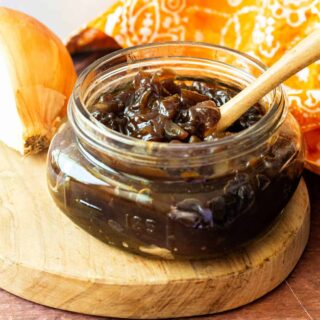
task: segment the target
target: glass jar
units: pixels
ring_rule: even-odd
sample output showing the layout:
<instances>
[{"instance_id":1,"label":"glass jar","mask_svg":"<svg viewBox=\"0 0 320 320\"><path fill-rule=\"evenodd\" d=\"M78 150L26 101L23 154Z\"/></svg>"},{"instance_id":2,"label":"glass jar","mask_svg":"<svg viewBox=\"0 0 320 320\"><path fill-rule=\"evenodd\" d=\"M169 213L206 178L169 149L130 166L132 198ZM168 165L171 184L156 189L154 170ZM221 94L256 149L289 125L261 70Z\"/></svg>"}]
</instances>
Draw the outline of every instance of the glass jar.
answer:
<instances>
[{"instance_id":1,"label":"glass jar","mask_svg":"<svg viewBox=\"0 0 320 320\"><path fill-rule=\"evenodd\" d=\"M145 45L122 50L106 56L94 63L80 75L69 103L68 122L61 127L51 143L48 159L48 182L51 195L62 211L81 227L104 242L138 254L167 258L201 258L219 255L244 244L267 230L281 213L297 187L303 168L303 146L299 127L288 110L286 95L281 85L259 101L269 111L260 121L242 132L213 141L190 144L173 144L142 141L108 129L91 116L87 109L103 92L131 80L140 69L154 72L162 68L169 68L187 79L211 79L240 90L255 80L265 69L264 65L247 55L226 48L200 43L176 42Z\"/></svg>"}]
</instances>

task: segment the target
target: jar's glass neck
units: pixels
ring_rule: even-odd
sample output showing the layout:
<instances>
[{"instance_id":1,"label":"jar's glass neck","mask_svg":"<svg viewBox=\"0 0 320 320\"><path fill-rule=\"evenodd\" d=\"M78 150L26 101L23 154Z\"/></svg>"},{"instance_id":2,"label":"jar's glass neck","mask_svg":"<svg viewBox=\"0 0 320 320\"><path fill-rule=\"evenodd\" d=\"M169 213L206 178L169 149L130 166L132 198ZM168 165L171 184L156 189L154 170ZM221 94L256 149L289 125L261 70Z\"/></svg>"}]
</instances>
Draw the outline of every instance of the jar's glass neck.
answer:
<instances>
[{"instance_id":1,"label":"jar's glass neck","mask_svg":"<svg viewBox=\"0 0 320 320\"><path fill-rule=\"evenodd\" d=\"M138 71L142 69L153 72L162 68L170 68L176 73L185 77L192 77L216 79L232 87L240 89L248 85L265 70L265 67L255 60L238 52L224 48L203 44L182 42L184 43L155 44L137 47L118 51L99 60L88 68L79 78L69 104L68 116L80 143L90 153L95 150L95 158L105 155L109 157L120 158L128 163L144 165L151 167L175 166L179 167L187 160L189 166L199 166L210 163L220 162L249 152L265 142L281 124L287 112L285 95L281 86L269 93L261 103L267 106L268 112L257 124L239 133L216 141L193 144L173 144L154 142L147 142L123 135L107 128L93 118L86 108L103 93L133 78Z\"/></svg>"}]
</instances>

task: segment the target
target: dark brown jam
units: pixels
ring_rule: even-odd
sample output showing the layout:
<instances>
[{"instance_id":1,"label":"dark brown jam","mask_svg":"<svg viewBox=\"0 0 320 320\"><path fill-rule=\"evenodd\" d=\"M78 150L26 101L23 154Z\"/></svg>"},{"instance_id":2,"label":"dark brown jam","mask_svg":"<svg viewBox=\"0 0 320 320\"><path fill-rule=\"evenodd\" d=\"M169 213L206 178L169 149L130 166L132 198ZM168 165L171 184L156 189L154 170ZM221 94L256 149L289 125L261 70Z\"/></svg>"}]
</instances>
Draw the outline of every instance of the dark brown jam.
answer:
<instances>
[{"instance_id":1,"label":"dark brown jam","mask_svg":"<svg viewBox=\"0 0 320 320\"><path fill-rule=\"evenodd\" d=\"M180 142L191 143L214 140L248 128L260 120L265 113L265 109L260 105L255 105L250 109L224 133L215 134L216 125L220 119L220 112L219 108L236 94L236 89L223 87L220 83L198 80L190 80L179 77L169 69L163 69L153 74L141 71L135 76L134 80L112 91L101 95L90 109L94 118L109 128L126 135L147 141L168 142L176 143Z\"/></svg>"},{"instance_id":2,"label":"dark brown jam","mask_svg":"<svg viewBox=\"0 0 320 320\"><path fill-rule=\"evenodd\" d=\"M180 158L166 149L175 148L170 143L189 143L214 141L228 135L233 135L257 123L267 113L260 103L254 106L222 134L216 134L215 129L220 117L219 108L239 91L216 80L201 80L179 77L167 69L154 74L139 72L133 80L101 95L90 108L92 121L101 127L99 122L108 127L125 135L152 142L151 146L164 147L168 153L167 159L154 156L148 163L141 162L141 157L135 157L135 145L119 150L116 139L107 151L97 147L88 134L85 139L77 135L69 124L59 131L51 144L48 161L48 180L51 193L58 206L76 223L91 234L104 242L135 253L168 258L202 258L220 255L249 241L268 229L279 215L295 191L303 169L303 155L300 132L296 123L290 115L273 133L267 133L261 143L249 148L245 145L237 146L233 144L231 149L238 148L236 154L226 146L228 156L219 161L210 161L211 154L206 154L208 161L202 161L193 149L201 144L188 145L190 157ZM192 162L192 156L197 156L197 162ZM150 154L150 150L146 148L146 156ZM255 140L254 132L250 139Z\"/></svg>"}]
</instances>

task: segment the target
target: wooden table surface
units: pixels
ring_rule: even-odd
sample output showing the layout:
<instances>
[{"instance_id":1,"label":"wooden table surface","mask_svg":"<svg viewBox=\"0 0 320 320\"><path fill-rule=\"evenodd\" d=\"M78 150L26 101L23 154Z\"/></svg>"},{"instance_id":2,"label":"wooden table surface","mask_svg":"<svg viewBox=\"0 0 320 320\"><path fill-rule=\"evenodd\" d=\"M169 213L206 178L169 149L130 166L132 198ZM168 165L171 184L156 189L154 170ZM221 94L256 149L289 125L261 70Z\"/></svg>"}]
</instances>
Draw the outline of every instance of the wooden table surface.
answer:
<instances>
[{"instance_id":1,"label":"wooden table surface","mask_svg":"<svg viewBox=\"0 0 320 320\"><path fill-rule=\"evenodd\" d=\"M248 305L232 311L216 315L198 317L195 319L204 320L220 320L224 319L233 320L271 320L284 319L289 320L320 319L320 177L305 171L304 175L309 189L311 200L311 233L308 245L300 261L293 272L286 281L270 293L262 298ZM75 314L49 308L32 303L0 290L0 320L98 320L103 318Z\"/></svg>"}]
</instances>

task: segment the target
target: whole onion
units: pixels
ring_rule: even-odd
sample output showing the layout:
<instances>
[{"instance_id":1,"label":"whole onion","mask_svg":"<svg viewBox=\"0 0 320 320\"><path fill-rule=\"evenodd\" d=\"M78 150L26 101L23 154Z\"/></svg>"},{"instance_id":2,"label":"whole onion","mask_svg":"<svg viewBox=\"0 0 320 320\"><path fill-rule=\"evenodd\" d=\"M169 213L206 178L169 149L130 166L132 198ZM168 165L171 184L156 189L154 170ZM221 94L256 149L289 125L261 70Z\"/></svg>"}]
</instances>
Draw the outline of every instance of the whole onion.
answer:
<instances>
[{"instance_id":1,"label":"whole onion","mask_svg":"<svg viewBox=\"0 0 320 320\"><path fill-rule=\"evenodd\" d=\"M30 154L39 152L48 147L50 140L61 122L65 116L67 102L73 88L76 79L76 75L70 55L63 44L48 28L32 17L16 11L0 7L0 139L10 147L15 149L23 154Z\"/></svg>"}]
</instances>

